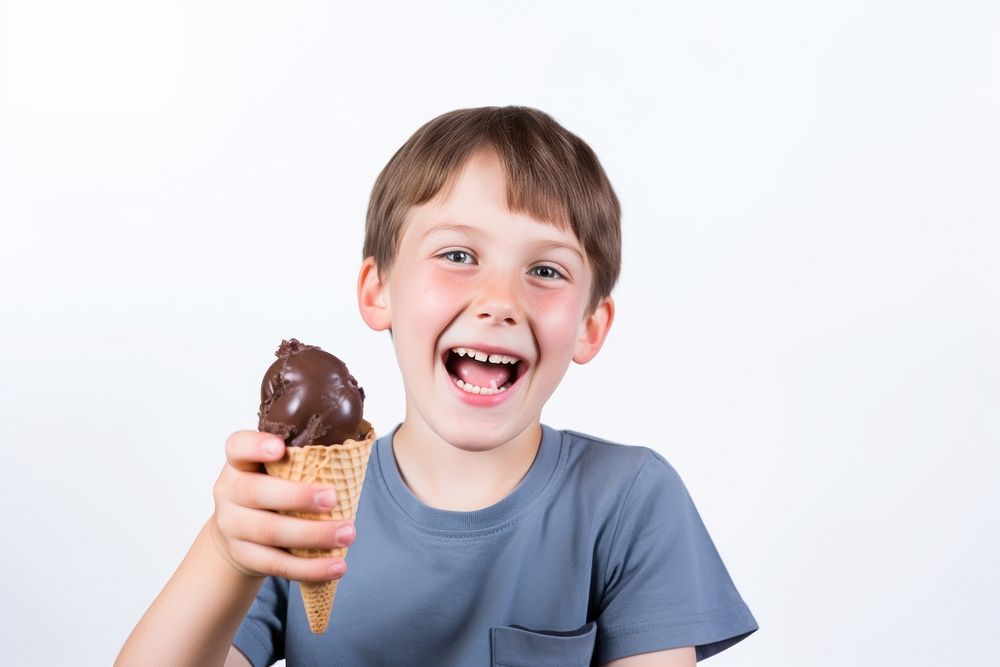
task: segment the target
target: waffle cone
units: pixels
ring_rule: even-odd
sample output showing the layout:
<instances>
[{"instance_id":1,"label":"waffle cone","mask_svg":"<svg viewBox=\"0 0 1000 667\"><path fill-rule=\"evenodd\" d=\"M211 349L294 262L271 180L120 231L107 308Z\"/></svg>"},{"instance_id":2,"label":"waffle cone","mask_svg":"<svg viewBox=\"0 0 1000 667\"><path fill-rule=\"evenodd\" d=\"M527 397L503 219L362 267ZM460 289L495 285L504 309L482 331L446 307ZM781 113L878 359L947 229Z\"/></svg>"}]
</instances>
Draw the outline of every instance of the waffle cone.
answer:
<instances>
[{"instance_id":1,"label":"waffle cone","mask_svg":"<svg viewBox=\"0 0 1000 667\"><path fill-rule=\"evenodd\" d=\"M311 445L300 447L287 447L285 456L281 460L265 464L268 474L285 479L328 485L336 489L338 504L328 513L282 512L287 515L312 519L327 519L354 520L371 450L376 436L370 424L362 421L362 430L367 435L361 440L349 439L338 445ZM300 582L301 592L310 627L313 633L325 633L339 579L327 582ZM304 557L346 557L347 547L331 549L289 549L293 555Z\"/></svg>"}]
</instances>

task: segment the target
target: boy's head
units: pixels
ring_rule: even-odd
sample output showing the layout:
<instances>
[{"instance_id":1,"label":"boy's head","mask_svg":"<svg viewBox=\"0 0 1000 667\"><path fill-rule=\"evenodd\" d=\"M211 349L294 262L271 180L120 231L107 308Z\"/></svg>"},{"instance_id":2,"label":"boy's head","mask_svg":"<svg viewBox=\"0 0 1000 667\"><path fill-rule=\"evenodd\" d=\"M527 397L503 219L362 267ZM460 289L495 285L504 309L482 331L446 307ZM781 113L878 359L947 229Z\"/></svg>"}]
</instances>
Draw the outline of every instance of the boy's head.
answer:
<instances>
[{"instance_id":1,"label":"boy's head","mask_svg":"<svg viewBox=\"0 0 1000 667\"><path fill-rule=\"evenodd\" d=\"M366 322L376 330L390 329L405 388L408 412L398 437L415 432L465 450L484 451L519 438L536 438L540 412L572 361L584 364L597 354L610 328L615 308L609 294L619 269L619 209L617 199L591 149L539 111L520 108L487 108L451 112L425 125L399 150L377 179L369 210L364 259L358 282L359 307Z\"/></svg>"},{"instance_id":2,"label":"boy's head","mask_svg":"<svg viewBox=\"0 0 1000 667\"><path fill-rule=\"evenodd\" d=\"M409 209L428 201L451 186L456 175L472 154L486 149L497 155L505 176L508 206L512 212L530 214L533 218L559 226L568 226L583 248L594 277L589 302L590 311L613 290L620 270L620 204L594 152L585 142L538 109L510 106L463 109L442 114L419 128L395 154L378 177L372 191L367 215L363 257L373 257L381 273L393 267Z\"/></svg>"}]
</instances>

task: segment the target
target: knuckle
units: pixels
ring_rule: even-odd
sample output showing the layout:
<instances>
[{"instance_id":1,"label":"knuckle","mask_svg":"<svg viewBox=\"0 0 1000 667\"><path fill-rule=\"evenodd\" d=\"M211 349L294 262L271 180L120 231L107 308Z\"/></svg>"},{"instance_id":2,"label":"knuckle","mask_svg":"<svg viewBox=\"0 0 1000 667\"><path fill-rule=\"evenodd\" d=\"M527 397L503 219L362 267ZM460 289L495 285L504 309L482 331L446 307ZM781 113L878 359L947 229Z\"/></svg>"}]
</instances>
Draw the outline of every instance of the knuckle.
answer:
<instances>
[{"instance_id":1,"label":"knuckle","mask_svg":"<svg viewBox=\"0 0 1000 667\"><path fill-rule=\"evenodd\" d=\"M278 524L280 517L269 517L268 519L258 523L257 528L257 537L260 543L270 546L277 546L279 542L279 537L281 532Z\"/></svg>"},{"instance_id":2,"label":"knuckle","mask_svg":"<svg viewBox=\"0 0 1000 667\"><path fill-rule=\"evenodd\" d=\"M216 480L215 485L217 487L227 484L231 476L231 474L234 469L227 460L227 463L223 465Z\"/></svg>"},{"instance_id":3,"label":"knuckle","mask_svg":"<svg viewBox=\"0 0 1000 667\"><path fill-rule=\"evenodd\" d=\"M213 486L212 493L213 500L216 507L217 508L223 503L224 495L221 486L222 481L220 477Z\"/></svg>"},{"instance_id":4,"label":"knuckle","mask_svg":"<svg viewBox=\"0 0 1000 667\"><path fill-rule=\"evenodd\" d=\"M283 555L276 554L269 559L267 570L272 574L279 577L289 579L296 579L295 574L290 564L290 556L281 557Z\"/></svg>"},{"instance_id":5,"label":"knuckle","mask_svg":"<svg viewBox=\"0 0 1000 667\"><path fill-rule=\"evenodd\" d=\"M230 557L236 564L251 571L256 569L252 561L251 551L247 548L245 544L238 540L230 540L227 545Z\"/></svg>"},{"instance_id":6,"label":"knuckle","mask_svg":"<svg viewBox=\"0 0 1000 667\"><path fill-rule=\"evenodd\" d=\"M236 476L232 496L233 500L239 504L245 506L257 506L259 499L258 481L254 476L247 474L240 474Z\"/></svg>"},{"instance_id":7,"label":"knuckle","mask_svg":"<svg viewBox=\"0 0 1000 667\"><path fill-rule=\"evenodd\" d=\"M243 430L232 432L227 438L225 447L227 459L230 463L236 461L243 461L247 459L253 446L267 434L255 431Z\"/></svg>"},{"instance_id":8,"label":"knuckle","mask_svg":"<svg viewBox=\"0 0 1000 667\"><path fill-rule=\"evenodd\" d=\"M213 486L213 497L217 504L226 499L230 491L230 487L232 483L235 470L227 464L223 468Z\"/></svg>"},{"instance_id":9,"label":"knuckle","mask_svg":"<svg viewBox=\"0 0 1000 667\"><path fill-rule=\"evenodd\" d=\"M236 452L241 438L244 431L237 431L232 433L226 438L225 449L228 458L232 457Z\"/></svg>"},{"instance_id":10,"label":"knuckle","mask_svg":"<svg viewBox=\"0 0 1000 667\"><path fill-rule=\"evenodd\" d=\"M265 567L257 550L250 544L240 542L236 542L230 548L231 558L236 565L249 573L260 575L266 575Z\"/></svg>"},{"instance_id":11,"label":"knuckle","mask_svg":"<svg viewBox=\"0 0 1000 667\"><path fill-rule=\"evenodd\" d=\"M228 542L232 540L232 536L235 534L234 525L231 515L227 507L224 505L217 509L215 519L219 534L222 538Z\"/></svg>"}]
</instances>

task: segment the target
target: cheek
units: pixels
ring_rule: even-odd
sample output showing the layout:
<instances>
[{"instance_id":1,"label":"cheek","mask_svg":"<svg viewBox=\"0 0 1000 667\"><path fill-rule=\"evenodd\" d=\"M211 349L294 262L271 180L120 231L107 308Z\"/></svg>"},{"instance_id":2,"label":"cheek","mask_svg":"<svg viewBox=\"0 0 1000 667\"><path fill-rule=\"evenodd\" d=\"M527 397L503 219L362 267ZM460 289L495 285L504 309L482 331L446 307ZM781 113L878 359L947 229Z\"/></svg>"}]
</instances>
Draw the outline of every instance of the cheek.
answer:
<instances>
[{"instance_id":1,"label":"cheek","mask_svg":"<svg viewBox=\"0 0 1000 667\"><path fill-rule=\"evenodd\" d=\"M453 273L428 269L413 282L414 290L419 292L427 307L437 311L453 309L462 304L462 299L469 294L469 281Z\"/></svg>"},{"instance_id":2,"label":"cheek","mask_svg":"<svg viewBox=\"0 0 1000 667\"><path fill-rule=\"evenodd\" d=\"M434 335L440 334L441 321L446 323L453 319L457 308L461 307L462 300L469 291L466 282L444 272L427 269L413 268L407 273L408 279L393 287L392 297L394 326L405 330Z\"/></svg>"},{"instance_id":3,"label":"cheek","mask_svg":"<svg viewBox=\"0 0 1000 667\"><path fill-rule=\"evenodd\" d=\"M535 315L535 332L542 347L571 353L575 346L580 325L582 321L585 304L577 295L564 292L554 291L536 296L534 311Z\"/></svg>"}]
</instances>

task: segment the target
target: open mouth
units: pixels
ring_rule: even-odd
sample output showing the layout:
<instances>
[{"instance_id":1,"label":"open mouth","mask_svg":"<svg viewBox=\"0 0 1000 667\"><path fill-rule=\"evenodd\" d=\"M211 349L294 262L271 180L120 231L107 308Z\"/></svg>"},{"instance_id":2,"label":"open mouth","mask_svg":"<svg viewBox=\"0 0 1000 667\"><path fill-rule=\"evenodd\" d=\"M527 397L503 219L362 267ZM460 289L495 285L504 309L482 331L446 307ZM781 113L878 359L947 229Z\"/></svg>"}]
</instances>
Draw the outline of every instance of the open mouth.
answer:
<instances>
[{"instance_id":1,"label":"open mouth","mask_svg":"<svg viewBox=\"0 0 1000 667\"><path fill-rule=\"evenodd\" d=\"M527 363L523 360L507 354L490 353L472 348L457 347L449 350L444 356L444 365L454 383L465 392L473 394L490 395L502 393L512 386L527 370Z\"/></svg>"}]
</instances>

